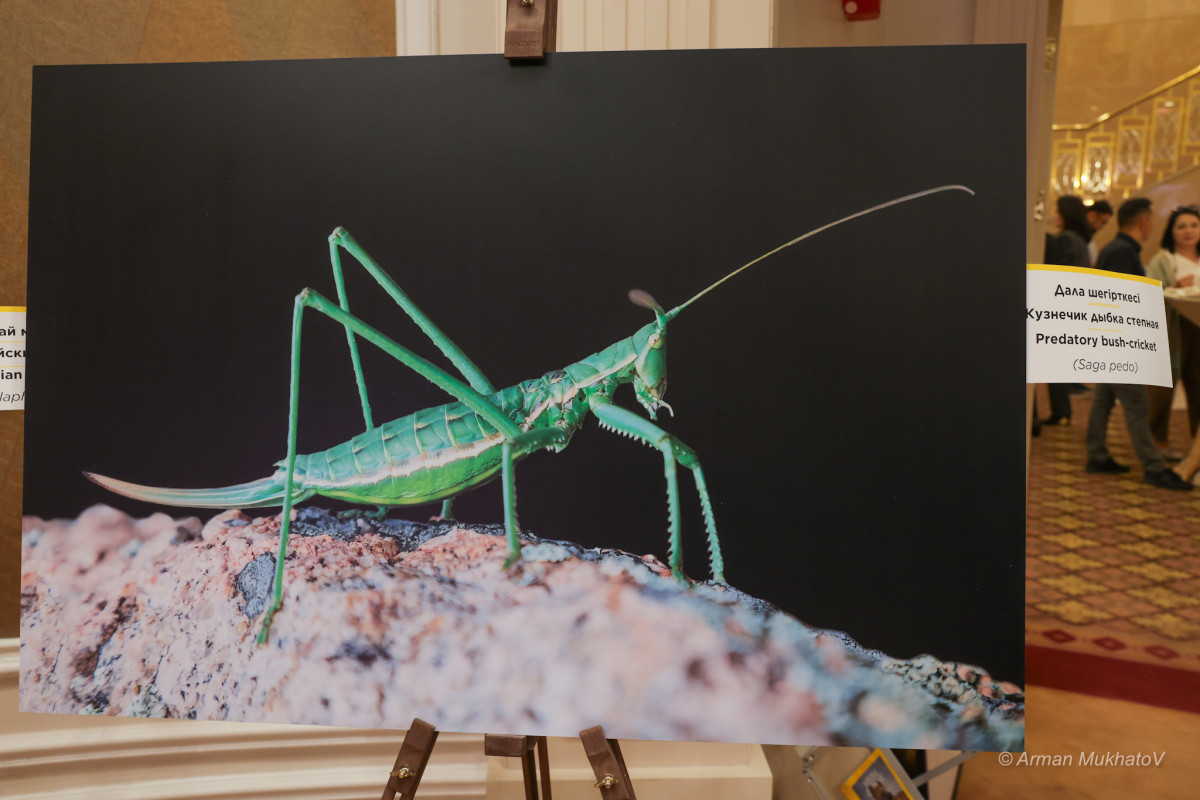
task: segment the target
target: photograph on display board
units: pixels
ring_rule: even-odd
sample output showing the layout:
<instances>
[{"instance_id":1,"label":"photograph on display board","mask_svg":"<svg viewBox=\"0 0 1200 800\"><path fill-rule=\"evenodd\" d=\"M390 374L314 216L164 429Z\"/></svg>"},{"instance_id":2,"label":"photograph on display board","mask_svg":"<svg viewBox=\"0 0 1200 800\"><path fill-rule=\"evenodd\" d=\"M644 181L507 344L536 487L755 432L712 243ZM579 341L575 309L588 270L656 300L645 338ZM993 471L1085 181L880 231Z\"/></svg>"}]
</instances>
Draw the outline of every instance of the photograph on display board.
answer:
<instances>
[{"instance_id":1,"label":"photograph on display board","mask_svg":"<svg viewBox=\"0 0 1200 800\"><path fill-rule=\"evenodd\" d=\"M551 54L539 65L511 65L498 56L36 68L34 81L29 273L29 364L22 569L21 710L402 728L417 716L447 731L567 735L597 724L617 738L1018 750L1023 742L1024 373L1022 324L1024 107L1023 50L1000 47Z\"/></svg>"},{"instance_id":2,"label":"photograph on display board","mask_svg":"<svg viewBox=\"0 0 1200 800\"><path fill-rule=\"evenodd\" d=\"M841 792L847 800L916 800L901 783L899 765L889 758L890 751L875 749L841 786Z\"/></svg>"}]
</instances>

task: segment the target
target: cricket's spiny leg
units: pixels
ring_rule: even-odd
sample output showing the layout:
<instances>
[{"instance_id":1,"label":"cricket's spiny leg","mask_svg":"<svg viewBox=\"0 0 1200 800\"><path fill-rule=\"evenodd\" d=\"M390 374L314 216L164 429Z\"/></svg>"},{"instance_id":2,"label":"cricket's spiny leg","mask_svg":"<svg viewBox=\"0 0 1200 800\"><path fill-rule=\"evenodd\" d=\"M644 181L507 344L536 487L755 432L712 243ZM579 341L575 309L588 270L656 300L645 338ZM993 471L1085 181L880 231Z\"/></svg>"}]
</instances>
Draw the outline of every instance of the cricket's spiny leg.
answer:
<instances>
[{"instance_id":1,"label":"cricket's spiny leg","mask_svg":"<svg viewBox=\"0 0 1200 800\"><path fill-rule=\"evenodd\" d=\"M697 459L693 466L681 457L680 462L692 469L693 475L700 499L707 532L711 574L714 581L726 583L723 560L716 528L715 517L701 466Z\"/></svg>"},{"instance_id":2,"label":"cricket's spiny leg","mask_svg":"<svg viewBox=\"0 0 1200 800\"><path fill-rule=\"evenodd\" d=\"M678 579L683 579L682 562L681 519L675 453L670 439L663 439L658 445L664 456L664 471L667 487L668 521L670 534L669 541L668 558L672 573Z\"/></svg>"},{"instance_id":3,"label":"cricket's spiny leg","mask_svg":"<svg viewBox=\"0 0 1200 800\"><path fill-rule=\"evenodd\" d=\"M669 562L673 573L677 578L683 579L682 565L681 530L677 481L675 465L680 464L691 469L695 480L707 529L711 569L713 580L724 583L723 564L712 506L698 457L693 450L676 437L662 429L654 423L624 408L615 405L607 398L597 395L591 399L591 410L604 425L621 433L638 439L663 452L665 475L667 483L670 542Z\"/></svg>"},{"instance_id":4,"label":"cricket's spiny leg","mask_svg":"<svg viewBox=\"0 0 1200 800\"><path fill-rule=\"evenodd\" d=\"M453 520L453 498L448 498L443 501L441 513L440 515L442 519L449 520Z\"/></svg>"},{"instance_id":5,"label":"cricket's spiny leg","mask_svg":"<svg viewBox=\"0 0 1200 800\"><path fill-rule=\"evenodd\" d=\"M304 308L310 307L342 324L346 329L371 342L466 405L511 440L522 435L521 429L498 408L476 390L408 350L346 312L313 290L305 289L296 297L293 317L288 442L284 503L281 522L280 539L271 601L258 637L259 644L266 642L273 617L282 604L284 561L286 555L295 487L296 434L297 430L301 331Z\"/></svg>"}]
</instances>

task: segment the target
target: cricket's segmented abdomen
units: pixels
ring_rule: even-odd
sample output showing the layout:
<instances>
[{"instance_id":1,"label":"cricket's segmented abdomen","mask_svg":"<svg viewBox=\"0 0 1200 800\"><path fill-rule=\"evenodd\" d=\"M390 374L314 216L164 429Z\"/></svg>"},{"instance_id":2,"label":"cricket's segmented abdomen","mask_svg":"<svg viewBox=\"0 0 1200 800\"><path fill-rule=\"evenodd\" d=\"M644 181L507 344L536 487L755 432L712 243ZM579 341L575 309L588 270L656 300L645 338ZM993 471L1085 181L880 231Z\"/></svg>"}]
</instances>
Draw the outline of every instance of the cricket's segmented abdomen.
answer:
<instances>
[{"instance_id":1,"label":"cricket's segmented abdomen","mask_svg":"<svg viewBox=\"0 0 1200 800\"><path fill-rule=\"evenodd\" d=\"M500 473L503 436L485 420L460 402L417 412L369 430L347 442L319 453L296 456L296 484L317 494L359 503L389 506L421 504L452 497L489 480Z\"/></svg>"},{"instance_id":2,"label":"cricket's segmented abdomen","mask_svg":"<svg viewBox=\"0 0 1200 800\"><path fill-rule=\"evenodd\" d=\"M417 412L367 431L342 444L321 452L296 456L291 500L298 503L316 494L368 505L395 506L423 504L453 497L490 480L501 472L503 436L487 421L459 402ZM86 477L114 492L136 499L160 504L197 508L257 508L283 505L287 476L285 460L272 475L259 481L210 489L176 489L145 486L86 472ZM524 421L523 402L528 399L528 391L520 385L500 390L488 398L498 408L515 421Z\"/></svg>"}]
</instances>

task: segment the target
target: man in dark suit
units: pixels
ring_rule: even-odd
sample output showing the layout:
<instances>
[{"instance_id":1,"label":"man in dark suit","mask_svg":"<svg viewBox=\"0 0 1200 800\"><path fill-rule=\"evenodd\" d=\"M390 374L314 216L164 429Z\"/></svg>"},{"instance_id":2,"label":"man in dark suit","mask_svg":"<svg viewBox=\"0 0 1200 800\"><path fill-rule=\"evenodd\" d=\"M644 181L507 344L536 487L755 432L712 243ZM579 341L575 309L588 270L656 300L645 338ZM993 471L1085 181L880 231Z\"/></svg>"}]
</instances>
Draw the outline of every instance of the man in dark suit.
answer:
<instances>
[{"instance_id":1,"label":"man in dark suit","mask_svg":"<svg viewBox=\"0 0 1200 800\"><path fill-rule=\"evenodd\" d=\"M1093 238L1088 241L1089 256L1091 265L1095 266L1098 256L1098 252L1094 238L1097 233L1106 226L1113 215L1112 206L1104 199L1100 199L1088 206L1086 212L1086 218L1093 231Z\"/></svg>"},{"instance_id":2,"label":"man in dark suit","mask_svg":"<svg viewBox=\"0 0 1200 800\"><path fill-rule=\"evenodd\" d=\"M1193 485L1168 468L1153 440L1148 419L1148 397L1144 384L1098 384L1095 389L1086 435L1087 457L1086 471L1090 473L1127 473L1131 469L1114 461L1107 450L1106 439L1108 420L1114 403L1119 400L1124 411L1126 426L1133 446L1144 469L1144 483L1160 488L1185 491L1193 490ZM1126 201L1119 207L1117 215L1119 230L1115 238L1099 252L1096 269L1145 277L1146 272L1140 257L1142 243L1148 238L1154 223L1151 202L1148 198L1135 197Z\"/></svg>"}]
</instances>

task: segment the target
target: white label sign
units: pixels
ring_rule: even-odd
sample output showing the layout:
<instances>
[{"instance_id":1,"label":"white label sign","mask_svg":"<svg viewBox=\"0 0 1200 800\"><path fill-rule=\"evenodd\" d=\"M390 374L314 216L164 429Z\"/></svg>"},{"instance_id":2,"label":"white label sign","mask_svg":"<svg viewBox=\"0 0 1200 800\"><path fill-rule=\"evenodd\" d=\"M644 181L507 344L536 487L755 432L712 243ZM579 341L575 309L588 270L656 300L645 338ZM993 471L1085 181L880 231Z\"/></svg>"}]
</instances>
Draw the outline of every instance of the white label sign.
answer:
<instances>
[{"instance_id":1,"label":"white label sign","mask_svg":"<svg viewBox=\"0 0 1200 800\"><path fill-rule=\"evenodd\" d=\"M0 306L0 411L24 409L25 389L26 313L25 307L9 306Z\"/></svg>"},{"instance_id":2,"label":"white label sign","mask_svg":"<svg viewBox=\"0 0 1200 800\"><path fill-rule=\"evenodd\" d=\"M1173 386L1161 283L1150 278L1084 268L1061 266L1027 265L1027 381L1031 383L1095 382Z\"/></svg>"}]
</instances>

